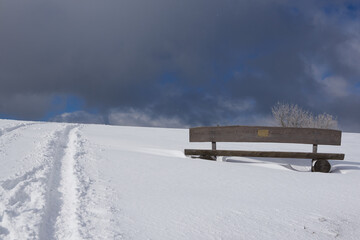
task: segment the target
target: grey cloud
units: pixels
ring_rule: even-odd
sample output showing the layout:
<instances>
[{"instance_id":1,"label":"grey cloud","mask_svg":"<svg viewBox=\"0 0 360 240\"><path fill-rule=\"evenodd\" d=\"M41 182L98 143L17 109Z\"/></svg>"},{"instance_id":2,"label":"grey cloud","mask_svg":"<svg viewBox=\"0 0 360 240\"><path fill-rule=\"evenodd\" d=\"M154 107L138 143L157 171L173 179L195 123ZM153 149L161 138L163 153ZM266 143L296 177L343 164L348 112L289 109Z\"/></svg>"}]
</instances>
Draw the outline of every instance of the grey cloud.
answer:
<instances>
[{"instance_id":1,"label":"grey cloud","mask_svg":"<svg viewBox=\"0 0 360 240\"><path fill-rule=\"evenodd\" d=\"M24 116L28 116L30 118L36 118L44 113L50 106L50 97L47 95L42 95L34 93L11 93L13 94L5 93L0 94L0 106L1 112L4 112L16 118L20 119Z\"/></svg>"},{"instance_id":2,"label":"grey cloud","mask_svg":"<svg viewBox=\"0 0 360 240\"><path fill-rule=\"evenodd\" d=\"M353 126L359 119L351 108L360 106L359 91L346 93L346 86L340 93L331 83L335 77L344 81L342 85L351 87L359 83L359 71L356 62L360 57L358 49L359 10L350 11L342 1L328 1L324 2L304 1L298 2L278 0L268 1L201 0L197 1L154 0L92 1L1 1L0 18L0 95L5 96L47 96L45 103L55 95L73 95L83 99L85 103L84 110L95 107L105 119L114 119L114 112L118 111L128 113L122 115L126 120L130 110L151 119L178 119L169 121L176 126L203 125L230 123L251 123L255 117L267 119L272 105L279 101L296 103L315 112L328 112L338 116L339 121ZM52 105L38 102L32 106L20 101L9 101L6 107L0 104L0 113L13 115L27 119L38 119L43 117ZM308 69L312 66L325 66L318 78ZM323 82L322 76L327 70L332 76ZM338 10L325 12L327 5L334 6ZM248 107L235 107L250 102ZM119 119L112 123L122 123ZM360 132L360 127L352 128Z\"/></svg>"},{"instance_id":3,"label":"grey cloud","mask_svg":"<svg viewBox=\"0 0 360 240\"><path fill-rule=\"evenodd\" d=\"M125 110L114 110L110 113L108 117L109 121L109 124L115 125L134 126L162 127L171 127L175 128L188 127L185 122L182 121L182 119L175 117L167 117L161 116L145 110L138 111L135 109L130 108Z\"/></svg>"},{"instance_id":4,"label":"grey cloud","mask_svg":"<svg viewBox=\"0 0 360 240\"><path fill-rule=\"evenodd\" d=\"M77 123L82 123L101 124L105 124L105 121L103 117L98 115L99 114L93 114L83 111L74 111L76 112L68 113L64 113L56 116L50 119L50 121L57 122Z\"/></svg>"}]
</instances>

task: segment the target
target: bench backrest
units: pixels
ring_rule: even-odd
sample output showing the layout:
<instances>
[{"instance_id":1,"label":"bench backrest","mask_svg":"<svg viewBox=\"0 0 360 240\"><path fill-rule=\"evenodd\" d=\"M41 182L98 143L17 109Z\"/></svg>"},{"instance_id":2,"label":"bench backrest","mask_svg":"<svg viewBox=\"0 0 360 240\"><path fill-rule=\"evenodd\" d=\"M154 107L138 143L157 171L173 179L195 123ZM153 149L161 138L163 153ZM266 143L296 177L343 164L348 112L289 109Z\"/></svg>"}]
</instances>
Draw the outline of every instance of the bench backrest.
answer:
<instances>
[{"instance_id":1,"label":"bench backrest","mask_svg":"<svg viewBox=\"0 0 360 240\"><path fill-rule=\"evenodd\" d=\"M325 129L307 128L298 128L276 127L248 126L221 126L217 127L202 127L190 128L189 131L190 142L265 142L288 143L314 144L333 145L341 145L341 131Z\"/></svg>"}]
</instances>

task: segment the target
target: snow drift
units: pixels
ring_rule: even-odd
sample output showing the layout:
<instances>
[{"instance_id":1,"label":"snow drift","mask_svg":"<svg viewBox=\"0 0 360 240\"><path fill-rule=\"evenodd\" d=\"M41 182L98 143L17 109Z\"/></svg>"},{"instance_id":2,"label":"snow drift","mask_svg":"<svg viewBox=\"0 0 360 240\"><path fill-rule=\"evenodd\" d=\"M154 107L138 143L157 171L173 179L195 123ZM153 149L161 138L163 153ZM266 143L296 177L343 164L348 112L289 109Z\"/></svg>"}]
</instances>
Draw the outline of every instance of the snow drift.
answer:
<instances>
[{"instance_id":1,"label":"snow drift","mask_svg":"<svg viewBox=\"0 0 360 240\"><path fill-rule=\"evenodd\" d=\"M184 148L210 148L207 143L189 143L187 129L168 129L33 122L0 120L0 239L233 239L357 239L360 234L360 161L359 157L360 133L343 133L342 146L319 146L319 152L345 153L345 161L332 161L332 174L310 172L310 160L278 159L230 158L217 162L188 158L183 155ZM281 144L219 143L218 149L246 149L310 151L311 145Z\"/></svg>"}]
</instances>

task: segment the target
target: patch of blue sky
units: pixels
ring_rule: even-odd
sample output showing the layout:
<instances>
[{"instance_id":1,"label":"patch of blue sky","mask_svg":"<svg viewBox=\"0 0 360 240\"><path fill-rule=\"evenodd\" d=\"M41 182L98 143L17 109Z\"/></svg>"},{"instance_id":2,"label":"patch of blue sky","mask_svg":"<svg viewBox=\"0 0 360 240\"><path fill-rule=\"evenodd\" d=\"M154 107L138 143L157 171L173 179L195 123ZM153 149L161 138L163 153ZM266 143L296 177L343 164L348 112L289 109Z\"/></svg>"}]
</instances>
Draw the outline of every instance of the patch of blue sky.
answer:
<instances>
[{"instance_id":1,"label":"patch of blue sky","mask_svg":"<svg viewBox=\"0 0 360 240\"><path fill-rule=\"evenodd\" d=\"M325 14L330 15L336 14L339 13L340 10L338 5L337 4L329 3L325 5L324 5L322 9Z\"/></svg>"},{"instance_id":2,"label":"patch of blue sky","mask_svg":"<svg viewBox=\"0 0 360 240\"><path fill-rule=\"evenodd\" d=\"M185 93L192 94L202 94L206 92L207 91L207 87L203 86L199 87L200 86L187 85L185 81L181 81L181 78L178 73L174 72L167 71L167 72L162 73L158 81L158 83L161 88L165 88L169 86L169 85L177 87L180 90Z\"/></svg>"},{"instance_id":3,"label":"patch of blue sky","mask_svg":"<svg viewBox=\"0 0 360 240\"><path fill-rule=\"evenodd\" d=\"M328 70L326 70L322 72L321 76L321 80L323 80L327 78L332 76L333 75L332 71Z\"/></svg>"},{"instance_id":4,"label":"patch of blue sky","mask_svg":"<svg viewBox=\"0 0 360 240\"><path fill-rule=\"evenodd\" d=\"M211 79L211 83L214 84L219 84L223 85L230 81L234 78L236 74L242 72L243 68L241 64L237 66L223 69L221 66L221 65L218 60L214 60L212 63L212 72L214 73L214 77Z\"/></svg>"},{"instance_id":5,"label":"patch of blue sky","mask_svg":"<svg viewBox=\"0 0 360 240\"><path fill-rule=\"evenodd\" d=\"M352 3L347 3L345 4L346 8L349 12L355 13L360 11L360 2L357 1Z\"/></svg>"},{"instance_id":6,"label":"patch of blue sky","mask_svg":"<svg viewBox=\"0 0 360 240\"><path fill-rule=\"evenodd\" d=\"M239 80L238 77L244 74L249 74L262 75L263 73L261 70L254 67L249 62L266 56L271 54L276 51L276 46L272 45L273 46L265 46L259 47L250 51L245 52L247 53L239 52L237 53L235 64L223 70L215 60L213 66L213 70L215 74L214 82L218 82L222 84L226 84L228 82L235 80Z\"/></svg>"},{"instance_id":7,"label":"patch of blue sky","mask_svg":"<svg viewBox=\"0 0 360 240\"><path fill-rule=\"evenodd\" d=\"M347 9L350 11L358 11L360 9L360 5L358 2L357 4L353 3L350 3L346 5Z\"/></svg>"},{"instance_id":8,"label":"patch of blue sky","mask_svg":"<svg viewBox=\"0 0 360 240\"><path fill-rule=\"evenodd\" d=\"M164 72L161 76L159 81L161 85L165 85L170 83L171 84L175 83L179 81L179 78L175 72Z\"/></svg>"},{"instance_id":9,"label":"patch of blue sky","mask_svg":"<svg viewBox=\"0 0 360 240\"><path fill-rule=\"evenodd\" d=\"M230 66L226 66L218 59L213 59L211 66L211 71L213 74L212 78L208 80L206 85L200 86L195 85L189 86L186 85L186 81L182 81L177 72L167 71L161 74L158 81L159 87L165 87L171 85L180 88L183 92L199 94L203 94L210 90L214 90L215 87L219 91L226 90L227 83L239 80L239 76L250 74L261 78L267 74L261 70L254 67L251 61L266 57L278 51L279 49L287 46L286 40L280 39L274 39L270 40L268 39L260 43L256 46L250 49L233 51L233 55L236 60L235 63Z\"/></svg>"},{"instance_id":10,"label":"patch of blue sky","mask_svg":"<svg viewBox=\"0 0 360 240\"><path fill-rule=\"evenodd\" d=\"M296 16L300 15L300 11L299 8L295 7L291 7L290 6L289 11L292 15Z\"/></svg>"},{"instance_id":11,"label":"patch of blue sky","mask_svg":"<svg viewBox=\"0 0 360 240\"><path fill-rule=\"evenodd\" d=\"M16 117L12 115L0 113L0 119L6 119L17 120L21 120L21 119Z\"/></svg>"},{"instance_id":12,"label":"patch of blue sky","mask_svg":"<svg viewBox=\"0 0 360 240\"><path fill-rule=\"evenodd\" d=\"M57 95L53 96L51 103L51 110L46 113L42 120L48 120L54 117L63 113L69 113L84 110L85 105L85 101L81 98L75 95L66 94L64 95Z\"/></svg>"},{"instance_id":13,"label":"patch of blue sky","mask_svg":"<svg viewBox=\"0 0 360 240\"><path fill-rule=\"evenodd\" d=\"M360 96L360 82L356 82L358 83L355 83L353 89L352 87L352 92L356 94L359 94Z\"/></svg>"},{"instance_id":14,"label":"patch of blue sky","mask_svg":"<svg viewBox=\"0 0 360 240\"><path fill-rule=\"evenodd\" d=\"M331 3L326 4L322 9L325 14L328 15L337 15L347 19L353 20L360 17L360 2L356 1L350 2L346 2L344 1L339 4Z\"/></svg>"},{"instance_id":15,"label":"patch of blue sky","mask_svg":"<svg viewBox=\"0 0 360 240\"><path fill-rule=\"evenodd\" d=\"M291 42L287 39L285 39L281 37L276 37L272 39L266 39L252 48L247 50L246 52L241 51L237 53L236 58L238 59L239 65L246 63L248 61L250 61L258 59L272 55L274 53L285 50L287 47L291 47Z\"/></svg>"},{"instance_id":16,"label":"patch of blue sky","mask_svg":"<svg viewBox=\"0 0 360 240\"><path fill-rule=\"evenodd\" d=\"M181 90L184 94L195 95L203 95L209 92L210 88L211 88L210 85L206 84L207 85L194 86L186 84L185 84L181 86Z\"/></svg>"}]
</instances>

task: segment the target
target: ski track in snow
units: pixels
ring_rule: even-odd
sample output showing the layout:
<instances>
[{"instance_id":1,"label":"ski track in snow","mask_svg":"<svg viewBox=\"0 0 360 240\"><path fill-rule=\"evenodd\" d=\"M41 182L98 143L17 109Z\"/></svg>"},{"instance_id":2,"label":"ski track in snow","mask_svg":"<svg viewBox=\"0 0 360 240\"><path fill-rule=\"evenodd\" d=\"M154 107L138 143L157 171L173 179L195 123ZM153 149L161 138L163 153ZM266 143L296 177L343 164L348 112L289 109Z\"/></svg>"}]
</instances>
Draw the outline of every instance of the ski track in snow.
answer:
<instances>
[{"instance_id":1,"label":"ski track in snow","mask_svg":"<svg viewBox=\"0 0 360 240\"><path fill-rule=\"evenodd\" d=\"M81 192L87 190L80 183L75 170L75 160L78 153L76 147L78 126L74 125L67 125L47 136L39 143L35 153L28 154L34 158L34 154L39 165L24 173L20 173L13 177L0 182L0 239L80 239L78 226L80 225L77 209L79 208L79 202L78 197ZM7 133L26 125L21 125L6 129Z\"/></svg>"},{"instance_id":2,"label":"ski track in snow","mask_svg":"<svg viewBox=\"0 0 360 240\"><path fill-rule=\"evenodd\" d=\"M77 152L76 147L77 136L76 133L77 128L72 128L68 134L67 145L66 149L63 156L61 163L60 178L60 184L59 191L61 195L61 200L62 204L60 212L55 225L55 232L54 237L57 239L80 239L79 228L79 223L77 215L77 211L79 203L77 189L81 189L79 186L79 182L77 177L75 174L75 157Z\"/></svg>"},{"instance_id":3,"label":"ski track in snow","mask_svg":"<svg viewBox=\"0 0 360 240\"><path fill-rule=\"evenodd\" d=\"M41 216L45 206L44 196L45 196L48 189L46 187L48 174L52 163L54 162L51 157L53 148L49 139L53 139L57 132L47 135L45 134L34 150L35 151L28 154L29 159L36 159L36 165L30 170L24 173L20 172L14 177L5 180L0 183L0 227L1 225L0 237L6 239L38 239L38 227L41 223ZM16 137L11 139L16 139Z\"/></svg>"},{"instance_id":4,"label":"ski track in snow","mask_svg":"<svg viewBox=\"0 0 360 240\"><path fill-rule=\"evenodd\" d=\"M52 151L51 156L53 156L52 166L50 167L47 179L48 180L46 188L44 213L42 219L39 232L39 239L71 239L76 235L76 218L73 217L74 213L67 211L64 212L68 198L67 193L74 194L66 188L76 188L76 183L71 173L64 176L64 172L66 172L68 167L71 167L72 155L73 147L70 141L70 134L75 130L75 126L69 125L64 130L56 133L54 138L50 143ZM70 221L75 224L68 224L67 228L69 231L68 238L64 237L60 238L61 234L59 230L59 217L63 221ZM69 186L64 186L64 178L70 178ZM69 214L71 217L67 218L65 217ZM77 204L75 200L73 204Z\"/></svg>"},{"instance_id":5,"label":"ski track in snow","mask_svg":"<svg viewBox=\"0 0 360 240\"><path fill-rule=\"evenodd\" d=\"M81 137L81 125L60 125L62 126L51 133L45 133L35 149L24 158L29 159L34 159L36 163L33 168L25 172L20 172L10 178L0 181L0 239L10 240L37 239L43 240L54 239L122 239L122 234L118 232L119 223L115 216L119 211L108 202L114 192L110 187L96 190L89 187L96 181L88 177L80 161L87 161L96 170L96 157L91 152L91 144L84 146L87 141ZM6 128L6 133L28 125L21 124L12 128ZM14 137L10 138L14 141L21 136L21 132Z\"/></svg>"},{"instance_id":6,"label":"ski track in snow","mask_svg":"<svg viewBox=\"0 0 360 240\"><path fill-rule=\"evenodd\" d=\"M77 127L69 130L67 134L67 145L62 156L60 171L55 175L60 176L58 191L59 196L54 196L49 198L53 203L55 199L60 199L60 206L54 227L49 234L45 234L39 239L118 239L122 238L122 234L118 232L119 225L115 216L119 211L111 205L108 201L113 193L113 189L107 187L101 192L89 187L96 181L88 177L81 161L92 159L95 164L93 167L96 168L96 158L90 152L90 146L85 146L86 140L82 138L80 131L81 127ZM55 220L54 214L49 214L51 220Z\"/></svg>"},{"instance_id":7,"label":"ski track in snow","mask_svg":"<svg viewBox=\"0 0 360 240\"><path fill-rule=\"evenodd\" d=\"M22 124L18 124L10 126L1 127L0 130L0 153L2 153L4 148L5 150L7 145L8 145L19 137L21 137L21 133L23 132L18 130L23 130L27 128L32 125L37 124L35 123L20 123Z\"/></svg>"},{"instance_id":8,"label":"ski track in snow","mask_svg":"<svg viewBox=\"0 0 360 240\"><path fill-rule=\"evenodd\" d=\"M29 126L34 124L36 123L20 123L22 124L18 124L14 126L4 127L0 128L0 137L5 134L13 131L20 128Z\"/></svg>"}]
</instances>

